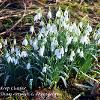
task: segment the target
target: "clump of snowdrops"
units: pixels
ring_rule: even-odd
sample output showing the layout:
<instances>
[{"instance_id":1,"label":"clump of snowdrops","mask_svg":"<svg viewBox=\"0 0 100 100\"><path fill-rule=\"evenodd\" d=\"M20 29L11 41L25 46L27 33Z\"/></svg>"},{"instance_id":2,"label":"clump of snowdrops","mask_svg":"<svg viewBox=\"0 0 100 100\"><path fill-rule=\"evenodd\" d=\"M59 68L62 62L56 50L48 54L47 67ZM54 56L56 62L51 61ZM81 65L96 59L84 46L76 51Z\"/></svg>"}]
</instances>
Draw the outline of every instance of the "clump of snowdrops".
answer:
<instances>
[{"instance_id":1,"label":"clump of snowdrops","mask_svg":"<svg viewBox=\"0 0 100 100\"><path fill-rule=\"evenodd\" d=\"M20 45L16 42L16 38L15 37L11 43L9 39L0 39L0 50L2 51L1 55L2 61L2 66L5 66L4 84L6 85L8 84L12 76L15 81L19 79L18 77L21 77L20 73L24 71L26 72L22 75L25 78L28 83L30 87L30 88L35 87L41 86L42 87L52 87L52 86L57 84L57 83L61 78L64 83L65 86L67 86L66 81L70 76L72 71L70 70L75 69L78 75L76 76L79 77L83 73L88 74L88 72L93 65L93 61L94 57L96 60L97 52L97 47L100 43L100 29L93 31L93 30L89 23L82 20L82 21L78 23L76 21L72 23L69 17L69 12L67 8L65 11L62 11L60 7L59 8L54 17L51 10L48 11L47 16L47 20L43 15L42 10L39 9L34 17L34 23L38 23L40 27L38 30L38 33L35 33L34 25L33 24L30 28L30 34L27 34ZM33 38L31 34L36 34L35 37L34 36Z\"/></svg>"}]
</instances>

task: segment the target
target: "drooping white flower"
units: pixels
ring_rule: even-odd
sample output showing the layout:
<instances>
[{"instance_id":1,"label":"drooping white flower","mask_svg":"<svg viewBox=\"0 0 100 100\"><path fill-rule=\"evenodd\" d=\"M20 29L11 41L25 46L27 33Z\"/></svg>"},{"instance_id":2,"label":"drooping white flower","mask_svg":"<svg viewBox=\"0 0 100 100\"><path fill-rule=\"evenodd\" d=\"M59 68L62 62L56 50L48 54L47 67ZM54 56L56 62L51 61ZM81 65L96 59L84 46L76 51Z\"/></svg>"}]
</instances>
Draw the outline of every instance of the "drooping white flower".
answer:
<instances>
[{"instance_id":1,"label":"drooping white flower","mask_svg":"<svg viewBox=\"0 0 100 100\"><path fill-rule=\"evenodd\" d=\"M38 50L39 46L38 48L38 40L36 38L33 42L32 47L33 45L34 50Z\"/></svg>"},{"instance_id":2,"label":"drooping white flower","mask_svg":"<svg viewBox=\"0 0 100 100\"><path fill-rule=\"evenodd\" d=\"M28 55L29 54L25 51L22 51L20 56L23 57L27 57Z\"/></svg>"},{"instance_id":3,"label":"drooping white flower","mask_svg":"<svg viewBox=\"0 0 100 100\"><path fill-rule=\"evenodd\" d=\"M44 33L44 35L46 31L45 27L43 27L41 28L39 33L41 34Z\"/></svg>"},{"instance_id":4,"label":"drooping white flower","mask_svg":"<svg viewBox=\"0 0 100 100\"><path fill-rule=\"evenodd\" d=\"M42 33L41 32L38 36L38 40L41 40L42 37L44 37Z\"/></svg>"},{"instance_id":5,"label":"drooping white flower","mask_svg":"<svg viewBox=\"0 0 100 100\"><path fill-rule=\"evenodd\" d=\"M49 11L47 15L48 19L51 19L52 18L52 14L50 10Z\"/></svg>"},{"instance_id":6,"label":"drooping white flower","mask_svg":"<svg viewBox=\"0 0 100 100\"><path fill-rule=\"evenodd\" d=\"M77 53L80 53L80 48L78 48L77 51Z\"/></svg>"},{"instance_id":7,"label":"drooping white flower","mask_svg":"<svg viewBox=\"0 0 100 100\"><path fill-rule=\"evenodd\" d=\"M60 58L64 56L64 51L63 47L55 50L55 54L57 59L62 59Z\"/></svg>"},{"instance_id":8,"label":"drooping white flower","mask_svg":"<svg viewBox=\"0 0 100 100\"><path fill-rule=\"evenodd\" d=\"M73 37L71 36L67 36L67 41L66 45L72 44L71 43L73 39Z\"/></svg>"},{"instance_id":9,"label":"drooping white flower","mask_svg":"<svg viewBox=\"0 0 100 100\"><path fill-rule=\"evenodd\" d=\"M11 56L8 56L7 61L9 64L12 60Z\"/></svg>"},{"instance_id":10,"label":"drooping white flower","mask_svg":"<svg viewBox=\"0 0 100 100\"><path fill-rule=\"evenodd\" d=\"M44 68L43 66L42 72L45 73L46 73L47 69L46 65Z\"/></svg>"},{"instance_id":11,"label":"drooping white flower","mask_svg":"<svg viewBox=\"0 0 100 100\"><path fill-rule=\"evenodd\" d=\"M44 26L45 24L42 20L40 23L40 26Z\"/></svg>"},{"instance_id":12,"label":"drooping white flower","mask_svg":"<svg viewBox=\"0 0 100 100\"><path fill-rule=\"evenodd\" d=\"M40 11L38 14L34 16L34 21L36 21L36 22L41 19L42 15L42 13Z\"/></svg>"},{"instance_id":13,"label":"drooping white flower","mask_svg":"<svg viewBox=\"0 0 100 100\"><path fill-rule=\"evenodd\" d=\"M64 13L65 20L68 21L69 19L68 12L67 8Z\"/></svg>"},{"instance_id":14,"label":"drooping white flower","mask_svg":"<svg viewBox=\"0 0 100 100\"><path fill-rule=\"evenodd\" d=\"M43 57L44 52L45 48L44 44L39 50L39 55Z\"/></svg>"},{"instance_id":15,"label":"drooping white flower","mask_svg":"<svg viewBox=\"0 0 100 100\"><path fill-rule=\"evenodd\" d=\"M83 22L81 22L78 24L81 29L83 26Z\"/></svg>"},{"instance_id":16,"label":"drooping white flower","mask_svg":"<svg viewBox=\"0 0 100 100\"><path fill-rule=\"evenodd\" d=\"M31 67L31 64L29 62L26 67L28 69L32 68Z\"/></svg>"},{"instance_id":17,"label":"drooping white flower","mask_svg":"<svg viewBox=\"0 0 100 100\"><path fill-rule=\"evenodd\" d=\"M7 44L7 39L5 39L3 43L6 47Z\"/></svg>"},{"instance_id":18,"label":"drooping white flower","mask_svg":"<svg viewBox=\"0 0 100 100\"><path fill-rule=\"evenodd\" d=\"M2 49L2 43L0 43L0 49Z\"/></svg>"},{"instance_id":19,"label":"drooping white flower","mask_svg":"<svg viewBox=\"0 0 100 100\"><path fill-rule=\"evenodd\" d=\"M59 6L59 9L56 13L56 17L59 18L61 17L61 8Z\"/></svg>"},{"instance_id":20,"label":"drooping white flower","mask_svg":"<svg viewBox=\"0 0 100 100\"><path fill-rule=\"evenodd\" d=\"M33 35L34 30L34 26L31 26L30 29L30 31Z\"/></svg>"},{"instance_id":21,"label":"drooping white flower","mask_svg":"<svg viewBox=\"0 0 100 100\"><path fill-rule=\"evenodd\" d=\"M92 32L92 28L89 24L88 22L86 30L89 32Z\"/></svg>"},{"instance_id":22,"label":"drooping white flower","mask_svg":"<svg viewBox=\"0 0 100 100\"><path fill-rule=\"evenodd\" d=\"M86 34L85 36L82 36L80 40L80 43L85 44L89 44L90 42L89 38Z\"/></svg>"},{"instance_id":23,"label":"drooping white flower","mask_svg":"<svg viewBox=\"0 0 100 100\"><path fill-rule=\"evenodd\" d=\"M57 39L54 38L51 42L51 51L53 52L58 45L58 43Z\"/></svg>"},{"instance_id":24,"label":"drooping white flower","mask_svg":"<svg viewBox=\"0 0 100 100\"><path fill-rule=\"evenodd\" d=\"M69 60L72 61L74 60L75 53L72 49Z\"/></svg>"},{"instance_id":25,"label":"drooping white flower","mask_svg":"<svg viewBox=\"0 0 100 100\"><path fill-rule=\"evenodd\" d=\"M85 56L84 55L83 51L80 51L79 55L81 58Z\"/></svg>"},{"instance_id":26,"label":"drooping white flower","mask_svg":"<svg viewBox=\"0 0 100 100\"><path fill-rule=\"evenodd\" d=\"M27 46L28 44L28 42L26 38L25 38L22 43L22 45Z\"/></svg>"},{"instance_id":27,"label":"drooping white flower","mask_svg":"<svg viewBox=\"0 0 100 100\"><path fill-rule=\"evenodd\" d=\"M11 55L7 52L6 51L5 58L7 58Z\"/></svg>"},{"instance_id":28,"label":"drooping white flower","mask_svg":"<svg viewBox=\"0 0 100 100\"><path fill-rule=\"evenodd\" d=\"M20 51L18 47L15 48L16 57L20 57L21 55Z\"/></svg>"},{"instance_id":29,"label":"drooping white flower","mask_svg":"<svg viewBox=\"0 0 100 100\"><path fill-rule=\"evenodd\" d=\"M15 59L14 62L15 65L19 64L18 63L18 59Z\"/></svg>"},{"instance_id":30,"label":"drooping white flower","mask_svg":"<svg viewBox=\"0 0 100 100\"><path fill-rule=\"evenodd\" d=\"M11 49L11 54L15 52L15 50L14 45Z\"/></svg>"},{"instance_id":31,"label":"drooping white flower","mask_svg":"<svg viewBox=\"0 0 100 100\"><path fill-rule=\"evenodd\" d=\"M100 44L100 38L97 43L99 46Z\"/></svg>"},{"instance_id":32,"label":"drooping white flower","mask_svg":"<svg viewBox=\"0 0 100 100\"><path fill-rule=\"evenodd\" d=\"M13 44L16 45L16 39L14 38Z\"/></svg>"}]
</instances>

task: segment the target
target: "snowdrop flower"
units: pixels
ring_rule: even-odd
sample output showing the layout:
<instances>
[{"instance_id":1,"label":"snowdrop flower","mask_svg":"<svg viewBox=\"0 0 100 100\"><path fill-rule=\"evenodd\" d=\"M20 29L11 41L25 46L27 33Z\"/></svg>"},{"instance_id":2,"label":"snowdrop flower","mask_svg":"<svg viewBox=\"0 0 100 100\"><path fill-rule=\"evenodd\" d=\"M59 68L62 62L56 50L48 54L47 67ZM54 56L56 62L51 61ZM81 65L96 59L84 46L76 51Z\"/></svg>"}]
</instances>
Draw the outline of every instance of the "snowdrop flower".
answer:
<instances>
[{"instance_id":1,"label":"snowdrop flower","mask_svg":"<svg viewBox=\"0 0 100 100\"><path fill-rule=\"evenodd\" d=\"M20 56L23 57L27 57L28 55L29 54L25 51L22 51Z\"/></svg>"},{"instance_id":2,"label":"snowdrop flower","mask_svg":"<svg viewBox=\"0 0 100 100\"><path fill-rule=\"evenodd\" d=\"M73 42L77 43L76 42L78 41L78 37L76 36L73 37Z\"/></svg>"},{"instance_id":3,"label":"snowdrop flower","mask_svg":"<svg viewBox=\"0 0 100 100\"><path fill-rule=\"evenodd\" d=\"M34 21L36 21L36 22L41 19L42 15L43 14L39 12L38 14L34 16Z\"/></svg>"},{"instance_id":4,"label":"snowdrop flower","mask_svg":"<svg viewBox=\"0 0 100 100\"><path fill-rule=\"evenodd\" d=\"M55 54L57 59L62 59L60 58L64 56L64 51L63 47L55 50Z\"/></svg>"},{"instance_id":5,"label":"snowdrop flower","mask_svg":"<svg viewBox=\"0 0 100 100\"><path fill-rule=\"evenodd\" d=\"M53 52L58 45L58 43L57 39L54 38L51 43L51 51Z\"/></svg>"},{"instance_id":6,"label":"snowdrop flower","mask_svg":"<svg viewBox=\"0 0 100 100\"><path fill-rule=\"evenodd\" d=\"M16 55L16 57L20 56L19 57L21 56L19 48L16 47L15 49Z\"/></svg>"},{"instance_id":7,"label":"snowdrop flower","mask_svg":"<svg viewBox=\"0 0 100 100\"><path fill-rule=\"evenodd\" d=\"M7 39L5 39L3 43L6 47L7 44Z\"/></svg>"},{"instance_id":8,"label":"snowdrop flower","mask_svg":"<svg viewBox=\"0 0 100 100\"><path fill-rule=\"evenodd\" d=\"M99 28L96 33L98 35L100 35L100 28Z\"/></svg>"},{"instance_id":9,"label":"snowdrop flower","mask_svg":"<svg viewBox=\"0 0 100 100\"><path fill-rule=\"evenodd\" d=\"M12 60L11 56L10 56L7 58L7 62L10 63Z\"/></svg>"},{"instance_id":10,"label":"snowdrop flower","mask_svg":"<svg viewBox=\"0 0 100 100\"><path fill-rule=\"evenodd\" d=\"M92 32L92 28L88 23L87 28L88 33L89 32Z\"/></svg>"},{"instance_id":11,"label":"snowdrop flower","mask_svg":"<svg viewBox=\"0 0 100 100\"><path fill-rule=\"evenodd\" d=\"M84 27L83 26L83 22L80 22L79 25L80 28Z\"/></svg>"},{"instance_id":12,"label":"snowdrop flower","mask_svg":"<svg viewBox=\"0 0 100 100\"><path fill-rule=\"evenodd\" d=\"M47 15L48 19L51 19L52 18L52 14L50 10L49 11Z\"/></svg>"},{"instance_id":13,"label":"snowdrop flower","mask_svg":"<svg viewBox=\"0 0 100 100\"><path fill-rule=\"evenodd\" d=\"M44 26L45 24L42 20L40 23L40 26Z\"/></svg>"},{"instance_id":14,"label":"snowdrop flower","mask_svg":"<svg viewBox=\"0 0 100 100\"><path fill-rule=\"evenodd\" d=\"M77 53L80 53L80 48L78 48L77 51Z\"/></svg>"},{"instance_id":15,"label":"snowdrop flower","mask_svg":"<svg viewBox=\"0 0 100 100\"><path fill-rule=\"evenodd\" d=\"M47 67L43 67L42 72L45 73L46 73L47 69Z\"/></svg>"},{"instance_id":16,"label":"snowdrop flower","mask_svg":"<svg viewBox=\"0 0 100 100\"><path fill-rule=\"evenodd\" d=\"M14 63L15 62L15 58L13 56L11 59L11 63Z\"/></svg>"},{"instance_id":17,"label":"snowdrop flower","mask_svg":"<svg viewBox=\"0 0 100 100\"><path fill-rule=\"evenodd\" d=\"M30 89L32 89L33 81L33 79L30 79L29 82Z\"/></svg>"},{"instance_id":18,"label":"snowdrop flower","mask_svg":"<svg viewBox=\"0 0 100 100\"><path fill-rule=\"evenodd\" d=\"M34 49L34 50L38 50L38 40L36 38L33 42L33 45L32 45Z\"/></svg>"},{"instance_id":19,"label":"snowdrop flower","mask_svg":"<svg viewBox=\"0 0 100 100\"><path fill-rule=\"evenodd\" d=\"M2 43L0 43L0 49L2 49Z\"/></svg>"},{"instance_id":20,"label":"snowdrop flower","mask_svg":"<svg viewBox=\"0 0 100 100\"><path fill-rule=\"evenodd\" d=\"M10 55L7 51L5 57L6 58L8 58Z\"/></svg>"},{"instance_id":21,"label":"snowdrop flower","mask_svg":"<svg viewBox=\"0 0 100 100\"><path fill-rule=\"evenodd\" d=\"M11 54L13 54L15 50L14 47L14 45L11 49Z\"/></svg>"},{"instance_id":22,"label":"snowdrop flower","mask_svg":"<svg viewBox=\"0 0 100 100\"><path fill-rule=\"evenodd\" d=\"M82 36L80 40L80 43L85 44L89 44L90 42L89 38L86 34L85 36Z\"/></svg>"},{"instance_id":23,"label":"snowdrop flower","mask_svg":"<svg viewBox=\"0 0 100 100\"><path fill-rule=\"evenodd\" d=\"M19 64L18 63L18 59L15 59L14 62L15 65Z\"/></svg>"},{"instance_id":24,"label":"snowdrop flower","mask_svg":"<svg viewBox=\"0 0 100 100\"><path fill-rule=\"evenodd\" d=\"M34 30L34 26L31 26L30 29L30 31L33 35Z\"/></svg>"},{"instance_id":25,"label":"snowdrop flower","mask_svg":"<svg viewBox=\"0 0 100 100\"><path fill-rule=\"evenodd\" d=\"M28 69L32 68L31 67L30 63L28 63L26 67Z\"/></svg>"},{"instance_id":26,"label":"snowdrop flower","mask_svg":"<svg viewBox=\"0 0 100 100\"><path fill-rule=\"evenodd\" d=\"M16 39L14 38L13 44L16 45Z\"/></svg>"},{"instance_id":27,"label":"snowdrop flower","mask_svg":"<svg viewBox=\"0 0 100 100\"><path fill-rule=\"evenodd\" d=\"M29 43L32 47L33 42L32 38L31 40L30 38Z\"/></svg>"},{"instance_id":28,"label":"snowdrop flower","mask_svg":"<svg viewBox=\"0 0 100 100\"><path fill-rule=\"evenodd\" d=\"M70 58L69 57L70 61L72 61L74 60L75 52L74 51L71 51Z\"/></svg>"},{"instance_id":29,"label":"snowdrop flower","mask_svg":"<svg viewBox=\"0 0 100 100\"><path fill-rule=\"evenodd\" d=\"M68 46L66 46L65 51L66 53L68 50Z\"/></svg>"},{"instance_id":30,"label":"snowdrop flower","mask_svg":"<svg viewBox=\"0 0 100 100\"><path fill-rule=\"evenodd\" d=\"M79 55L81 58L85 56L84 55L83 51L80 51Z\"/></svg>"},{"instance_id":31,"label":"snowdrop flower","mask_svg":"<svg viewBox=\"0 0 100 100\"><path fill-rule=\"evenodd\" d=\"M46 31L45 27L43 27L41 28L39 33L41 34L44 33L44 35Z\"/></svg>"},{"instance_id":32,"label":"snowdrop flower","mask_svg":"<svg viewBox=\"0 0 100 100\"><path fill-rule=\"evenodd\" d=\"M42 33L41 32L38 36L38 40L41 40L42 37L44 37Z\"/></svg>"},{"instance_id":33,"label":"snowdrop flower","mask_svg":"<svg viewBox=\"0 0 100 100\"><path fill-rule=\"evenodd\" d=\"M56 13L56 17L59 18L61 17L61 8L59 6L59 9Z\"/></svg>"},{"instance_id":34,"label":"snowdrop flower","mask_svg":"<svg viewBox=\"0 0 100 100\"><path fill-rule=\"evenodd\" d=\"M44 44L39 50L39 55L43 57L44 52L45 48Z\"/></svg>"},{"instance_id":35,"label":"snowdrop flower","mask_svg":"<svg viewBox=\"0 0 100 100\"><path fill-rule=\"evenodd\" d=\"M99 46L100 42L100 38L97 43Z\"/></svg>"},{"instance_id":36,"label":"snowdrop flower","mask_svg":"<svg viewBox=\"0 0 100 100\"><path fill-rule=\"evenodd\" d=\"M70 36L71 37L67 36L67 41L66 45L72 44L71 43L73 39L73 38L74 37Z\"/></svg>"},{"instance_id":37,"label":"snowdrop flower","mask_svg":"<svg viewBox=\"0 0 100 100\"><path fill-rule=\"evenodd\" d=\"M22 43L22 45L27 46L28 44L28 42L26 38L25 38Z\"/></svg>"},{"instance_id":38,"label":"snowdrop flower","mask_svg":"<svg viewBox=\"0 0 100 100\"><path fill-rule=\"evenodd\" d=\"M68 10L66 9L64 13L65 20L68 21L69 20L68 15Z\"/></svg>"}]
</instances>

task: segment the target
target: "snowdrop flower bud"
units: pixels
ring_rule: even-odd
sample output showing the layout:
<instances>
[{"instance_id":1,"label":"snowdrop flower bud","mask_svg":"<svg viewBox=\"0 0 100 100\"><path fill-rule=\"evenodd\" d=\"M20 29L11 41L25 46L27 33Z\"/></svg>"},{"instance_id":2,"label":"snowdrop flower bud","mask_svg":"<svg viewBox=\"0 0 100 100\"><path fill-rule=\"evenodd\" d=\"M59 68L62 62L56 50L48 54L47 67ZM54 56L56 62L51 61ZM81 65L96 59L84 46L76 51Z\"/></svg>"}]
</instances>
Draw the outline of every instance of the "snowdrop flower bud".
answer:
<instances>
[{"instance_id":1,"label":"snowdrop flower bud","mask_svg":"<svg viewBox=\"0 0 100 100\"><path fill-rule=\"evenodd\" d=\"M31 67L30 63L28 63L26 67L28 69L32 68Z\"/></svg>"},{"instance_id":2,"label":"snowdrop flower bud","mask_svg":"<svg viewBox=\"0 0 100 100\"><path fill-rule=\"evenodd\" d=\"M28 42L26 38L25 38L22 43L22 45L27 46L28 44Z\"/></svg>"},{"instance_id":3,"label":"snowdrop flower bud","mask_svg":"<svg viewBox=\"0 0 100 100\"><path fill-rule=\"evenodd\" d=\"M80 48L78 48L77 51L77 53L80 53Z\"/></svg>"},{"instance_id":4,"label":"snowdrop flower bud","mask_svg":"<svg viewBox=\"0 0 100 100\"><path fill-rule=\"evenodd\" d=\"M23 57L27 57L28 55L26 51L22 51L20 56Z\"/></svg>"},{"instance_id":5,"label":"snowdrop flower bud","mask_svg":"<svg viewBox=\"0 0 100 100\"><path fill-rule=\"evenodd\" d=\"M51 51L53 52L56 47L58 46L58 42L57 39L54 38L51 43Z\"/></svg>"},{"instance_id":6,"label":"snowdrop flower bud","mask_svg":"<svg viewBox=\"0 0 100 100\"><path fill-rule=\"evenodd\" d=\"M0 49L2 49L2 43L0 43Z\"/></svg>"},{"instance_id":7,"label":"snowdrop flower bud","mask_svg":"<svg viewBox=\"0 0 100 100\"><path fill-rule=\"evenodd\" d=\"M33 35L34 30L34 26L31 26L30 29L30 31Z\"/></svg>"},{"instance_id":8,"label":"snowdrop flower bud","mask_svg":"<svg viewBox=\"0 0 100 100\"><path fill-rule=\"evenodd\" d=\"M14 37L14 42L13 42L15 46L16 44L16 39Z\"/></svg>"},{"instance_id":9,"label":"snowdrop flower bud","mask_svg":"<svg viewBox=\"0 0 100 100\"><path fill-rule=\"evenodd\" d=\"M56 17L60 18L61 16L61 8L59 6L59 9L56 14Z\"/></svg>"},{"instance_id":10,"label":"snowdrop flower bud","mask_svg":"<svg viewBox=\"0 0 100 100\"><path fill-rule=\"evenodd\" d=\"M80 51L79 55L81 58L85 56L84 55L83 51Z\"/></svg>"},{"instance_id":11,"label":"snowdrop flower bud","mask_svg":"<svg viewBox=\"0 0 100 100\"><path fill-rule=\"evenodd\" d=\"M34 50L38 50L38 40L36 38L33 42L33 45L32 45L34 49Z\"/></svg>"},{"instance_id":12,"label":"snowdrop flower bud","mask_svg":"<svg viewBox=\"0 0 100 100\"><path fill-rule=\"evenodd\" d=\"M49 11L47 15L48 19L51 19L52 18L52 14L50 10Z\"/></svg>"},{"instance_id":13,"label":"snowdrop flower bud","mask_svg":"<svg viewBox=\"0 0 100 100\"><path fill-rule=\"evenodd\" d=\"M14 53L15 50L13 46L11 49L11 54Z\"/></svg>"},{"instance_id":14,"label":"snowdrop flower bud","mask_svg":"<svg viewBox=\"0 0 100 100\"><path fill-rule=\"evenodd\" d=\"M39 51L39 55L43 57L44 52L45 48L44 44L40 49Z\"/></svg>"},{"instance_id":15,"label":"snowdrop flower bud","mask_svg":"<svg viewBox=\"0 0 100 100\"><path fill-rule=\"evenodd\" d=\"M47 69L47 67L43 67L42 72L45 73L46 73Z\"/></svg>"},{"instance_id":16,"label":"snowdrop flower bud","mask_svg":"<svg viewBox=\"0 0 100 100\"><path fill-rule=\"evenodd\" d=\"M7 39L5 39L4 42L3 42L6 47L7 44Z\"/></svg>"}]
</instances>

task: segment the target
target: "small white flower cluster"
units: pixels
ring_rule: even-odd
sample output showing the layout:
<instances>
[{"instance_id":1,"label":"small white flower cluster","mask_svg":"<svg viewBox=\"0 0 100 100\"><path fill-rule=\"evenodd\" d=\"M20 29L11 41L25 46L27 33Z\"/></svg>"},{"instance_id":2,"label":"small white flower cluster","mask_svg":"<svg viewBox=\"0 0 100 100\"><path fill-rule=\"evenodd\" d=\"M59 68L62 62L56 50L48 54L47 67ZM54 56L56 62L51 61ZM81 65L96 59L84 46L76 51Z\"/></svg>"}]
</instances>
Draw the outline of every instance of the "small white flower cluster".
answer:
<instances>
[{"instance_id":1,"label":"small white flower cluster","mask_svg":"<svg viewBox=\"0 0 100 100\"><path fill-rule=\"evenodd\" d=\"M30 51L31 56L33 52L33 51L37 52L38 55L42 57L47 56L48 53L46 52L50 52L58 61L58 59L62 59L62 57L68 57L70 62L74 61L75 58L78 53L81 59L82 58L83 58L85 54L84 53L84 47L90 44L91 42L90 38L91 34L90 33L92 32L92 28L88 23L80 22L78 25L76 22L72 23L71 22L69 18L69 16L68 9L67 9L63 12L59 6L59 8L55 16L55 20L52 20L53 16L52 17L52 13L50 9L47 14L47 18L50 20L46 22L43 20L42 19L42 13L40 9L34 17L34 22L35 22L39 21L40 23L41 29L40 27L39 32L35 38L31 37L29 38L25 37L22 42L22 47L18 48L16 41L16 39L14 39L13 45L10 50L7 51L5 55L5 59L6 58L8 63L14 63L15 65L19 63L19 61L21 58L25 58L29 56L28 51ZM7 43L7 39L0 41L0 49L4 48L2 47L5 46L6 48ZM30 32L32 33L35 32L34 27L35 26L31 26L30 28ZM27 69L29 69L31 68L31 64L29 63L27 63ZM30 50L27 50L27 47L30 46L31 48ZM44 67L43 72L46 72L46 67ZM98 30L97 34L99 34L100 32L100 30ZM100 39L99 38L98 43L100 43ZM33 49L33 50L31 53L32 48Z\"/></svg>"}]
</instances>

